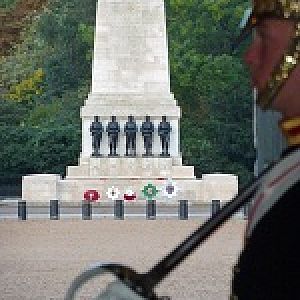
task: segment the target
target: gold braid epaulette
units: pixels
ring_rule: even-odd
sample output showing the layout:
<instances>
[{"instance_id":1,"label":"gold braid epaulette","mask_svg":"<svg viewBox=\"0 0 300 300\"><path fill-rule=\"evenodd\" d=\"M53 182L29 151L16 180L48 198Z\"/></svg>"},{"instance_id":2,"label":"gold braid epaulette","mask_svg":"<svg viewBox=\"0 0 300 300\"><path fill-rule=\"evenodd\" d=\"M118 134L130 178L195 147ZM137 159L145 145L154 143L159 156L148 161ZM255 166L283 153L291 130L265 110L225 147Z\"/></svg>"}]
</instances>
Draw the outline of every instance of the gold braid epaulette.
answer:
<instances>
[{"instance_id":1,"label":"gold braid epaulette","mask_svg":"<svg viewBox=\"0 0 300 300\"><path fill-rule=\"evenodd\" d=\"M283 133L287 139L288 145L291 146L300 146L300 116L298 117L296 117L282 120L279 124L281 128Z\"/></svg>"},{"instance_id":2,"label":"gold braid epaulette","mask_svg":"<svg viewBox=\"0 0 300 300\"><path fill-rule=\"evenodd\" d=\"M254 0L253 15L254 15L258 17L266 15L273 15L274 17L285 18L299 18L300 14L300 2L298 1L284 0L256 0L255 2Z\"/></svg>"}]
</instances>

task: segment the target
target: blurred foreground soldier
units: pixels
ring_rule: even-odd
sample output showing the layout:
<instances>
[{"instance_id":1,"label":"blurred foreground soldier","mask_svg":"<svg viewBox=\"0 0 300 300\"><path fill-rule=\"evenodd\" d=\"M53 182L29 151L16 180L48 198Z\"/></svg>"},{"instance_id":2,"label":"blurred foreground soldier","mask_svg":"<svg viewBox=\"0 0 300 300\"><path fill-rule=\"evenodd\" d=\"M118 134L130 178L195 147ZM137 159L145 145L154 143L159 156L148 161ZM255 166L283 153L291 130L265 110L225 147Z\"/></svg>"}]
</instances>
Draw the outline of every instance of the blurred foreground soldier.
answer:
<instances>
[{"instance_id":1,"label":"blurred foreground soldier","mask_svg":"<svg viewBox=\"0 0 300 300\"><path fill-rule=\"evenodd\" d=\"M90 127L90 131L92 136L92 145L93 151L92 156L98 157L96 156L101 156L100 151L100 146L102 138L103 128L102 124L99 120L99 116L95 116L93 121Z\"/></svg>"},{"instance_id":2,"label":"blurred foreground soldier","mask_svg":"<svg viewBox=\"0 0 300 300\"><path fill-rule=\"evenodd\" d=\"M108 134L110 151L109 156L117 156L116 150L118 142L118 140L120 129L118 122L116 120L116 116L112 116L111 118L111 122L108 123L107 128L106 130Z\"/></svg>"},{"instance_id":3,"label":"blurred foreground soldier","mask_svg":"<svg viewBox=\"0 0 300 300\"><path fill-rule=\"evenodd\" d=\"M132 155L130 156L136 156L136 140L137 126L132 115L130 115L129 117L128 115L128 120L125 125L124 127L124 131L126 135L126 156Z\"/></svg>"},{"instance_id":4,"label":"blurred foreground soldier","mask_svg":"<svg viewBox=\"0 0 300 300\"><path fill-rule=\"evenodd\" d=\"M249 67L253 84L256 88L258 93L257 102L262 109L276 110L282 113L282 120L279 125L287 139L289 147L282 155L282 160L270 167L266 172L261 186L253 197L253 201L245 234L244 248L233 271L232 292L231 299L267 300L278 299L299 299L300 273L300 245L299 241L300 229L299 213L300 209L300 67L299 63L300 55L300 1L268 0L254 0L253 9L248 21L238 41L239 42L253 29L257 30L255 36L245 55L245 62Z\"/></svg>"},{"instance_id":5,"label":"blurred foreground soldier","mask_svg":"<svg viewBox=\"0 0 300 300\"><path fill-rule=\"evenodd\" d=\"M168 123L165 116L162 117L162 123L161 121L158 127L158 135L159 135L161 140L162 150L161 156L170 156L169 151L169 147L170 137L171 127L169 121Z\"/></svg>"},{"instance_id":6,"label":"blurred foreground soldier","mask_svg":"<svg viewBox=\"0 0 300 300\"><path fill-rule=\"evenodd\" d=\"M152 122L150 120L150 116L147 115L144 122L142 124L141 130L143 138L144 138L144 144L145 150L146 152L144 156L151 156L152 154L152 142L153 138L154 126Z\"/></svg>"}]
</instances>

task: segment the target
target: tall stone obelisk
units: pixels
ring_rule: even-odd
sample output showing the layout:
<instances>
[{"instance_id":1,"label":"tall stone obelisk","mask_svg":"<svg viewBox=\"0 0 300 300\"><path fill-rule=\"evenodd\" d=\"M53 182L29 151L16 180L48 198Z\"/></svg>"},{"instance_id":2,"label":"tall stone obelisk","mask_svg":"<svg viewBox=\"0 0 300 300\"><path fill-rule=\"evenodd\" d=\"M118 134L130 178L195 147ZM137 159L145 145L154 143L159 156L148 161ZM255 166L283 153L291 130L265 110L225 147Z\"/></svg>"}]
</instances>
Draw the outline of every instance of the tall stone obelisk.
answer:
<instances>
[{"instance_id":1,"label":"tall stone obelisk","mask_svg":"<svg viewBox=\"0 0 300 300\"><path fill-rule=\"evenodd\" d=\"M109 94L131 93L138 94L163 94L168 96L170 92L167 39L165 13L163 0L152 0L148 1L142 0L100 0L98 3L95 39L93 72L92 79L92 93Z\"/></svg>"}]
</instances>

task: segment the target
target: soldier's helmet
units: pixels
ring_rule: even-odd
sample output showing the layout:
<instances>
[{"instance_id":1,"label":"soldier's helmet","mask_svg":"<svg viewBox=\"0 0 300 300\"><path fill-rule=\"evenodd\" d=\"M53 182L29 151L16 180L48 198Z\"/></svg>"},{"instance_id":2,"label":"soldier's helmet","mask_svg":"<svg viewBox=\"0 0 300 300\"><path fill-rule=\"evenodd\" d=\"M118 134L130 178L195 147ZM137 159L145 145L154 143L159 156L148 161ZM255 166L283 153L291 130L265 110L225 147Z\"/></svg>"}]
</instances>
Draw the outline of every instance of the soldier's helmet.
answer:
<instances>
[{"instance_id":1,"label":"soldier's helmet","mask_svg":"<svg viewBox=\"0 0 300 300\"><path fill-rule=\"evenodd\" d=\"M134 119L132 115L129 115L128 118L128 119L131 123Z\"/></svg>"},{"instance_id":2,"label":"soldier's helmet","mask_svg":"<svg viewBox=\"0 0 300 300\"><path fill-rule=\"evenodd\" d=\"M273 18L287 20L295 20L295 34L292 39L288 48L283 55L280 61L273 71L264 90L258 92L257 103L264 109L268 109L282 87L292 72L298 64L300 59L300 0L253 0L253 8L239 36L233 45L235 49L252 31L261 21L267 18Z\"/></svg>"}]
</instances>

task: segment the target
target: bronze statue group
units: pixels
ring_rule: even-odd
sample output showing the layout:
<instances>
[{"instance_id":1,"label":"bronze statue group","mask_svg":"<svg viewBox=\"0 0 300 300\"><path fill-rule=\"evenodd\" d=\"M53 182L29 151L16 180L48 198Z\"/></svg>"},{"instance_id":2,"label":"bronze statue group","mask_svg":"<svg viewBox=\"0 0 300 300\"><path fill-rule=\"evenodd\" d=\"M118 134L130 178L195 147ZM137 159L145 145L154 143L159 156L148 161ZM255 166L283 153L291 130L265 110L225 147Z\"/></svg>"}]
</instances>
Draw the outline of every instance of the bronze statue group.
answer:
<instances>
[{"instance_id":1,"label":"bronze statue group","mask_svg":"<svg viewBox=\"0 0 300 300\"><path fill-rule=\"evenodd\" d=\"M139 129L132 115L128 116L128 120L124 126L124 133L126 137L126 151L125 156L137 156L136 145L136 137L138 132L141 132L144 140L144 144L145 152L143 156L149 157L153 156L152 152L153 136L155 129L153 122L150 121L150 116L146 116L144 121ZM95 116L90 128L90 132L92 136L92 146L93 150L92 157L101 157L101 144L103 133L105 129L100 120L99 116ZM115 116L111 116L111 120L106 127L106 131L108 135L109 145L110 151L108 155L111 156L118 156L117 150L118 146L119 136L121 132L119 123L117 121ZM170 135L172 129L170 124L167 120L166 116L162 116L162 120L159 124L157 130L161 143L162 151L160 155L162 157L169 157L170 155L169 151Z\"/></svg>"}]
</instances>

